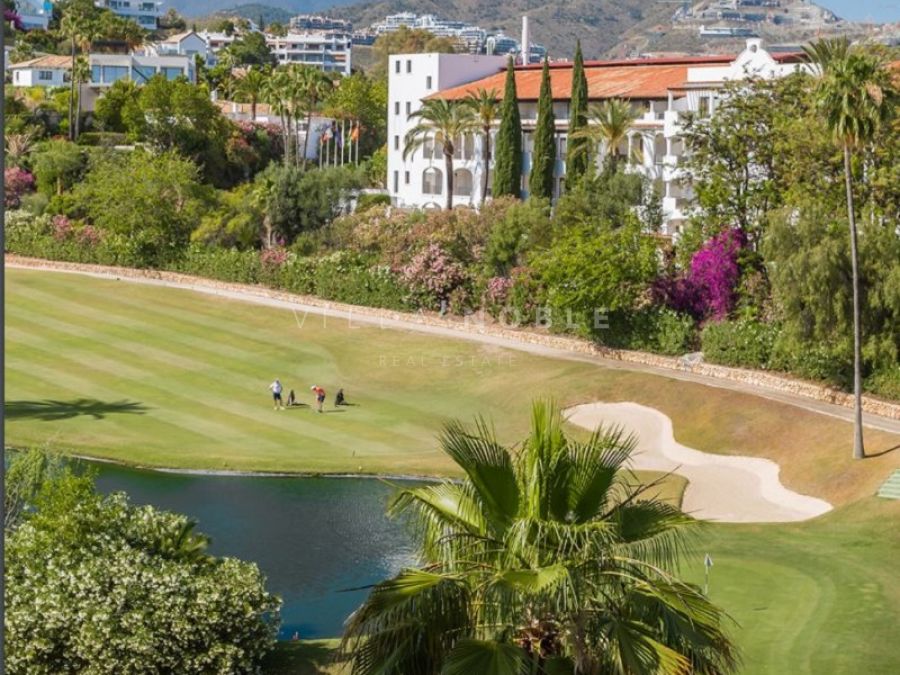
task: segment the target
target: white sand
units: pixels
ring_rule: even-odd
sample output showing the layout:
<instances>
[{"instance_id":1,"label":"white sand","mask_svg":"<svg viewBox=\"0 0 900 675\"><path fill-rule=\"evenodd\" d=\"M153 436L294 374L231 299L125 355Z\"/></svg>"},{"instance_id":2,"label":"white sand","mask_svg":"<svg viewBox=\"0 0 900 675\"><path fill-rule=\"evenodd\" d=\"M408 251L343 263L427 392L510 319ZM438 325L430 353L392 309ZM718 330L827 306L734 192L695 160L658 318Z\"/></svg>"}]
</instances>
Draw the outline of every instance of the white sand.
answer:
<instances>
[{"instance_id":1,"label":"white sand","mask_svg":"<svg viewBox=\"0 0 900 675\"><path fill-rule=\"evenodd\" d=\"M658 410L630 402L622 403L589 403L568 408L565 413L568 422L593 431L600 425L618 425L638 437L637 449L631 460L631 468L678 473L689 480L682 505L685 511L700 519L723 522L785 522L806 520L830 511L832 507L828 502L792 491L783 486L779 479L780 468L775 462L762 458L709 454L681 445L675 440L671 420Z\"/></svg>"}]
</instances>

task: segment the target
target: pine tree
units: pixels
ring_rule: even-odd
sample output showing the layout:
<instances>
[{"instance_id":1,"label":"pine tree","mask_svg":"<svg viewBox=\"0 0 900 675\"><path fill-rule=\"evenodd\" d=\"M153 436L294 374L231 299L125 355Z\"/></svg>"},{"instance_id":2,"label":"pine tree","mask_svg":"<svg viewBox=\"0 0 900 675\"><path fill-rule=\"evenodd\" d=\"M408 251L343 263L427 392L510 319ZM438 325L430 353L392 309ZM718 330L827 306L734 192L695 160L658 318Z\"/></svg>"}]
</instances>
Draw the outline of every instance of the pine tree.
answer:
<instances>
[{"instance_id":1,"label":"pine tree","mask_svg":"<svg viewBox=\"0 0 900 675\"><path fill-rule=\"evenodd\" d=\"M554 168L556 158L555 137L555 118L553 110L549 65L548 59L545 57L542 74L542 78L538 103L538 110L532 157L532 163L529 181L529 190L530 196L548 199L552 198L553 192Z\"/></svg>"},{"instance_id":2,"label":"pine tree","mask_svg":"<svg viewBox=\"0 0 900 675\"><path fill-rule=\"evenodd\" d=\"M587 123L588 94L586 77L584 71L583 56L580 41L577 41L572 78L572 90L570 106L570 116L568 130L568 139L566 159L566 183L568 187L574 186L586 173L590 159L589 140L585 137L576 135L578 130L584 128Z\"/></svg>"},{"instance_id":3,"label":"pine tree","mask_svg":"<svg viewBox=\"0 0 900 675\"><path fill-rule=\"evenodd\" d=\"M501 120L496 140L492 195L496 197L505 196L514 196L518 199L521 195L522 153L522 132L515 78L513 59L509 58L504 95L501 107Z\"/></svg>"}]
</instances>

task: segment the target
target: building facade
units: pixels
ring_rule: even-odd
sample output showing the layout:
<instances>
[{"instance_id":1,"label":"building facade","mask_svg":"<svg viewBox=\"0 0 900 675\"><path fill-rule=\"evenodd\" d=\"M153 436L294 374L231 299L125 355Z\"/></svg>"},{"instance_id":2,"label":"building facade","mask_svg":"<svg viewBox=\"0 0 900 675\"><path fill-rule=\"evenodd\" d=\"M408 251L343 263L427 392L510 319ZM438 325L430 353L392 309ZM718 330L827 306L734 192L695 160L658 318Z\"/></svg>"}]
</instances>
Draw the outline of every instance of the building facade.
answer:
<instances>
[{"instance_id":1,"label":"building facade","mask_svg":"<svg viewBox=\"0 0 900 675\"><path fill-rule=\"evenodd\" d=\"M618 98L630 101L638 117L618 151L630 171L641 173L652 181L662 199L665 234L677 236L689 214L692 195L678 166L685 150L681 134L681 119L686 112L702 115L713 115L725 82L754 77L780 77L804 67L798 54L769 54L758 39L750 39L741 55L735 55L585 62L589 102ZM445 55L392 55L389 76L389 162L388 187L394 204L403 207L436 207L442 204L447 186L443 158L433 142L403 158L403 137L416 122L408 117L427 96L459 100L480 89L493 90L502 98L505 78L505 59L497 56L493 62L472 61L478 57L459 55L443 64ZM454 162L454 203L473 206L480 204L483 174L493 169L483 164L480 133L457 141L459 150ZM515 73L523 131L522 196L526 198L541 76L540 65L517 66ZM557 146L555 198L565 191L565 162L573 63L567 62L550 65L552 97L557 129ZM477 70L491 64L495 72L479 77ZM435 79L433 72L452 71L456 76ZM598 148L598 163L611 149ZM465 80L455 85L449 84L453 79Z\"/></svg>"},{"instance_id":2,"label":"building facade","mask_svg":"<svg viewBox=\"0 0 900 675\"><path fill-rule=\"evenodd\" d=\"M438 93L494 74L503 68L506 58L501 56L434 53L430 54L392 55L389 61L388 120L388 189L396 205L433 207L442 204L446 188L443 159L432 142L404 159L404 137L416 120L409 120L409 115L420 108L422 100ZM462 144L460 151L466 158L473 154L471 162L475 162L473 140ZM464 176L455 186L455 192L464 189L466 185Z\"/></svg>"},{"instance_id":3,"label":"building facade","mask_svg":"<svg viewBox=\"0 0 900 675\"><path fill-rule=\"evenodd\" d=\"M132 20L145 30L154 31L158 28L158 22L162 12L162 2L154 0L96 0L96 6L106 8L118 15Z\"/></svg>"},{"instance_id":4,"label":"building facade","mask_svg":"<svg viewBox=\"0 0 900 675\"><path fill-rule=\"evenodd\" d=\"M334 72L349 76L351 69L352 38L349 32L314 31L301 33L290 32L282 37L266 34L266 41L280 65L295 63L313 66L327 72Z\"/></svg>"},{"instance_id":5,"label":"building facade","mask_svg":"<svg viewBox=\"0 0 900 675\"><path fill-rule=\"evenodd\" d=\"M71 57L58 55L46 55L22 62L8 65L8 70L11 75L11 82L14 87L55 87L68 86L70 81L71 63Z\"/></svg>"}]
</instances>

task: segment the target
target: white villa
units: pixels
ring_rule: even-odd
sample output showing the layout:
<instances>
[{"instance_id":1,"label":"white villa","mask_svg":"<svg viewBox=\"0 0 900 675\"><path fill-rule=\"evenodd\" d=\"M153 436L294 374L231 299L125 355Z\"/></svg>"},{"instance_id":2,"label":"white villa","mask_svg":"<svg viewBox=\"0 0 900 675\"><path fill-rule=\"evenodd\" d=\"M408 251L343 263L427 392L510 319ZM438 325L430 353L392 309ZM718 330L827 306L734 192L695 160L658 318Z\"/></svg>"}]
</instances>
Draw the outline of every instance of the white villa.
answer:
<instances>
[{"instance_id":1,"label":"white villa","mask_svg":"<svg viewBox=\"0 0 900 675\"><path fill-rule=\"evenodd\" d=\"M740 55L641 59L618 61L591 61L584 63L590 102L613 98L628 99L640 115L619 152L627 158L629 170L642 173L656 183L663 202L665 235L677 236L686 218L691 197L690 188L681 184L678 163L685 150L680 134L680 118L687 110L703 115L714 114L724 83L754 77L779 77L804 67L798 54L769 54L758 39L750 39ZM460 99L481 88L496 91L499 99L504 91L506 58L502 57L436 54L392 55L389 68L388 141L388 189L394 204L403 207L437 207L443 204L447 182L440 148L429 142L404 160L402 139L416 121L408 119L426 97ZM487 169L481 160L481 138L477 135L457 140L458 153L454 163L454 203L472 206L480 204L482 177ZM550 63L551 83L557 127L556 197L565 190L565 158L573 63ZM541 74L541 65L516 66L515 73L524 138L522 196L526 196Z\"/></svg>"},{"instance_id":2,"label":"white villa","mask_svg":"<svg viewBox=\"0 0 900 675\"><path fill-rule=\"evenodd\" d=\"M211 52L208 42L199 34L192 30L172 35L161 41L151 44L144 48L144 54L157 56L170 55L179 55L191 57L199 55L208 63Z\"/></svg>"},{"instance_id":3,"label":"white villa","mask_svg":"<svg viewBox=\"0 0 900 675\"><path fill-rule=\"evenodd\" d=\"M70 80L71 58L67 56L57 55L45 55L10 65L6 68L11 74L11 82L13 87L56 87L67 86Z\"/></svg>"}]
</instances>

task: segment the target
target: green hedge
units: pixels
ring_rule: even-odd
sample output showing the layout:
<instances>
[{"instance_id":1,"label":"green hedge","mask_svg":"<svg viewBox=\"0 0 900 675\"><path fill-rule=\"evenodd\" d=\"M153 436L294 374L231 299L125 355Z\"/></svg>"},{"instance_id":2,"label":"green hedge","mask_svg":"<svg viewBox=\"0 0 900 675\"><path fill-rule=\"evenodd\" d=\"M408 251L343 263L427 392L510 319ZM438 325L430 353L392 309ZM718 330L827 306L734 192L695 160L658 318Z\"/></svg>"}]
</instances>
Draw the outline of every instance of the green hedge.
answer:
<instances>
[{"instance_id":1,"label":"green hedge","mask_svg":"<svg viewBox=\"0 0 900 675\"><path fill-rule=\"evenodd\" d=\"M681 355L697 349L697 333L695 323L691 317L666 309L650 308L632 312L613 312L607 318L608 327L593 331L595 338L604 345L615 348L646 351L668 355Z\"/></svg>"},{"instance_id":2,"label":"green hedge","mask_svg":"<svg viewBox=\"0 0 900 675\"><path fill-rule=\"evenodd\" d=\"M729 366L769 369L775 341L779 330L777 326L752 320L710 322L701 331L701 346L705 360L711 363Z\"/></svg>"}]
</instances>

